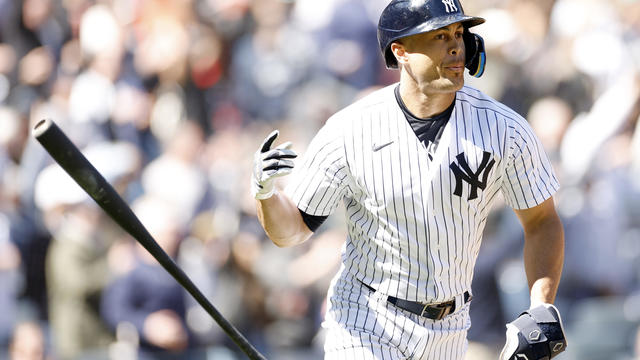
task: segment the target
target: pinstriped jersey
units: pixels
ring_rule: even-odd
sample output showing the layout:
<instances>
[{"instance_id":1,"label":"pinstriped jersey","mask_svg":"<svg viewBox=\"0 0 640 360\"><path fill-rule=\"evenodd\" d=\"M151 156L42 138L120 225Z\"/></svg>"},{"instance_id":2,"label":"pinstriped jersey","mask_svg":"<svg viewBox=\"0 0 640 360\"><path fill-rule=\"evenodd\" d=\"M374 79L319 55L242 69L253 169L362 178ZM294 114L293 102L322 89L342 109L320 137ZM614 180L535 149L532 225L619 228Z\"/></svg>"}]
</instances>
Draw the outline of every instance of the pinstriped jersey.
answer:
<instances>
[{"instance_id":1,"label":"pinstriped jersey","mask_svg":"<svg viewBox=\"0 0 640 360\"><path fill-rule=\"evenodd\" d=\"M342 260L346 269L357 279L375 288L381 293L412 301L438 302L447 300L470 289L475 261L480 247L482 234L491 206L499 191L510 206L516 209L532 208L551 197L560 186L539 141L526 121L512 110L477 90L466 86L456 93L454 108L437 147L428 149L415 135L394 96L394 84L373 93L333 115L320 130L311 142L301 161L294 170L286 191L299 209L308 214L319 216L329 216L342 201L345 205L348 235L342 250Z\"/></svg>"}]
</instances>

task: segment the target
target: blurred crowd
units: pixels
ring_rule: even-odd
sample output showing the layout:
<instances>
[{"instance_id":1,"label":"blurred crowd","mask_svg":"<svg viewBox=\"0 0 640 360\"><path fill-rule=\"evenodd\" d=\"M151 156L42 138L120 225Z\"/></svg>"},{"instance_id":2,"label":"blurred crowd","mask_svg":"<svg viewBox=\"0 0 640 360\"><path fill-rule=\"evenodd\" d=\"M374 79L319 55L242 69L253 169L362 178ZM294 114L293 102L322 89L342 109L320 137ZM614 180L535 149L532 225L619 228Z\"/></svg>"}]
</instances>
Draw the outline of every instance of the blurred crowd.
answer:
<instances>
[{"instance_id":1,"label":"blurred crowd","mask_svg":"<svg viewBox=\"0 0 640 360\"><path fill-rule=\"evenodd\" d=\"M374 89L397 82L398 73L384 69L376 38L376 19L388 0L0 0L0 359L240 359L245 357L211 318L146 251L114 223L70 180L29 133L40 119L52 118L121 194L155 238L218 309L268 359L322 358L322 321L326 289L337 268L345 232L342 214L334 214L309 242L291 249L278 249L263 235L248 188L253 153L266 134L276 127L300 154L328 116ZM513 108L532 124L555 165L562 187L555 199L566 229L566 262L557 302L564 319L569 345L562 359L599 360L640 359L640 75L640 2L636 0L464 0L465 12L488 19L474 30L484 37L489 59L484 77L466 81ZM504 325L529 306L522 262L522 231L512 211L499 202L490 216L475 273L468 360L495 360L504 340Z\"/></svg>"}]
</instances>

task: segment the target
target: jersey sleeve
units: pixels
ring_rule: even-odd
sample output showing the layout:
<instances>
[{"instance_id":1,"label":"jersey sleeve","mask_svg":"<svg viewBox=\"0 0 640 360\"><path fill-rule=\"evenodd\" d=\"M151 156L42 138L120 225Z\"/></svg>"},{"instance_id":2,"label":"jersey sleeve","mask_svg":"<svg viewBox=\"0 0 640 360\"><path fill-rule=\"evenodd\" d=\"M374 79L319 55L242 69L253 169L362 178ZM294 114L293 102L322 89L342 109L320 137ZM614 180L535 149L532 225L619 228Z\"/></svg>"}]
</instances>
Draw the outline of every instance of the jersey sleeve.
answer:
<instances>
[{"instance_id":1,"label":"jersey sleeve","mask_svg":"<svg viewBox=\"0 0 640 360\"><path fill-rule=\"evenodd\" d=\"M300 213L302 217L303 221L309 229L313 232L315 232L325 221L328 217L329 216L318 216L310 215L306 213L303 211L299 210Z\"/></svg>"},{"instance_id":2,"label":"jersey sleeve","mask_svg":"<svg viewBox=\"0 0 640 360\"><path fill-rule=\"evenodd\" d=\"M510 155L507 161L502 187L502 192L507 203L514 209L526 209L535 207L551 197L559 189L559 184L549 159L536 135L525 120L521 119L510 127Z\"/></svg>"},{"instance_id":3,"label":"jersey sleeve","mask_svg":"<svg viewBox=\"0 0 640 360\"><path fill-rule=\"evenodd\" d=\"M343 136L336 119L332 118L324 125L312 140L304 154L300 163L295 166L290 180L287 185L285 192L298 207L301 211L314 216L327 216L334 212L347 191L347 181L348 175L346 163Z\"/></svg>"}]
</instances>

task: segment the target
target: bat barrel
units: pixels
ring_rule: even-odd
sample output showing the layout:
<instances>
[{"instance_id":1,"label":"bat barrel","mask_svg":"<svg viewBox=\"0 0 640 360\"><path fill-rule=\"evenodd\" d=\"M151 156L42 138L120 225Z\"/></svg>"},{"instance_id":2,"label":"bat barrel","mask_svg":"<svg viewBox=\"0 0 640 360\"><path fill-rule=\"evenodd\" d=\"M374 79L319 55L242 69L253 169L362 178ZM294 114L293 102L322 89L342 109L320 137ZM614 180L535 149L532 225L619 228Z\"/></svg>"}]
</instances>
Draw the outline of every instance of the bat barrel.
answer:
<instances>
[{"instance_id":1,"label":"bat barrel","mask_svg":"<svg viewBox=\"0 0 640 360\"><path fill-rule=\"evenodd\" d=\"M83 189L91 197L110 215L122 204L109 203L102 200L108 198L120 197L117 193L98 171L84 156L58 126L50 119L42 119L34 126L33 133L34 136L51 156ZM129 226L124 229L130 230Z\"/></svg>"}]
</instances>

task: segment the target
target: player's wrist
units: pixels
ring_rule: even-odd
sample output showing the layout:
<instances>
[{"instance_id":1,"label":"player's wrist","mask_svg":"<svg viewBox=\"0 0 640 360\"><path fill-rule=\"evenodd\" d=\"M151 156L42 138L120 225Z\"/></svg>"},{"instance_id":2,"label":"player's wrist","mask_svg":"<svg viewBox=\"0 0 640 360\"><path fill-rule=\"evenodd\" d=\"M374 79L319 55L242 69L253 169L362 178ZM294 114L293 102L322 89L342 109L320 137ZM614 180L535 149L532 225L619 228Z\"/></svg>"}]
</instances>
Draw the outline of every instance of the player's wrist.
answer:
<instances>
[{"instance_id":1,"label":"player's wrist","mask_svg":"<svg viewBox=\"0 0 640 360\"><path fill-rule=\"evenodd\" d=\"M257 200L265 200L270 198L274 195L275 191L276 190L272 190L266 193L258 193L254 194L254 198Z\"/></svg>"},{"instance_id":2,"label":"player's wrist","mask_svg":"<svg viewBox=\"0 0 640 360\"><path fill-rule=\"evenodd\" d=\"M251 189L253 197L258 200L263 200L267 199L271 197L276 193L274 185L272 181L268 181L261 184L257 180L253 180L251 184Z\"/></svg>"},{"instance_id":3,"label":"player's wrist","mask_svg":"<svg viewBox=\"0 0 640 360\"><path fill-rule=\"evenodd\" d=\"M548 307L548 305L552 305L553 304L544 301L538 300L532 300L530 303L529 309L532 309L539 306L543 306Z\"/></svg>"}]
</instances>

